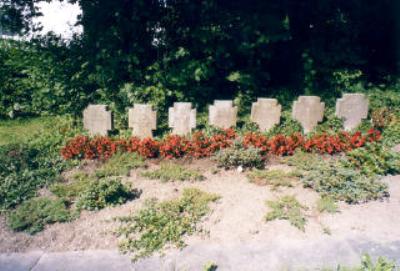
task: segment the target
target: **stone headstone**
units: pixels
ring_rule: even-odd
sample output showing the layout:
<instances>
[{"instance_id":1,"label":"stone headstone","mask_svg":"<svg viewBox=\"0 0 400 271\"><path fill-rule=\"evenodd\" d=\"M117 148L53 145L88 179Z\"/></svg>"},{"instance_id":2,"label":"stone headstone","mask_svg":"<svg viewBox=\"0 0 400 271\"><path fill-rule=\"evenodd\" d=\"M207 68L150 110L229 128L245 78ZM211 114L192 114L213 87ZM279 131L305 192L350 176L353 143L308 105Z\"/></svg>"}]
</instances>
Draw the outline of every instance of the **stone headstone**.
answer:
<instances>
[{"instance_id":1,"label":"stone headstone","mask_svg":"<svg viewBox=\"0 0 400 271\"><path fill-rule=\"evenodd\" d=\"M336 116L344 120L344 126L345 130L351 130L357 127L361 123L362 119L366 119L368 115L368 101L367 97L363 94L359 93L354 93L352 94L344 94L342 98L338 99L336 103Z\"/></svg>"},{"instance_id":2,"label":"stone headstone","mask_svg":"<svg viewBox=\"0 0 400 271\"><path fill-rule=\"evenodd\" d=\"M173 129L172 132L173 134L182 135L186 135L190 133L192 129L196 127L196 109L192 109L192 104L187 102L175 102L173 107L169 107L169 127Z\"/></svg>"},{"instance_id":3,"label":"stone headstone","mask_svg":"<svg viewBox=\"0 0 400 271\"><path fill-rule=\"evenodd\" d=\"M156 111L152 111L152 106L148 104L134 104L134 107L129 109L129 127L132 128L132 135L141 138L145 138L152 137L152 130L156 130Z\"/></svg>"},{"instance_id":4,"label":"stone headstone","mask_svg":"<svg viewBox=\"0 0 400 271\"><path fill-rule=\"evenodd\" d=\"M296 120L302 125L304 133L309 133L315 128L317 124L323 120L325 105L326 104L320 101L320 97L316 96L300 96L297 101L294 102L292 110L292 117Z\"/></svg>"},{"instance_id":5,"label":"stone headstone","mask_svg":"<svg viewBox=\"0 0 400 271\"><path fill-rule=\"evenodd\" d=\"M257 123L261 131L267 131L273 127L274 125L279 124L281 115L281 106L276 99L258 98L256 102L252 104L251 113L251 121Z\"/></svg>"},{"instance_id":6,"label":"stone headstone","mask_svg":"<svg viewBox=\"0 0 400 271\"><path fill-rule=\"evenodd\" d=\"M238 111L237 107L233 107L233 102L230 100L215 100L213 106L212 104L209 108L209 121L210 125L212 125L216 127L226 129L231 127L236 126L237 116L237 111Z\"/></svg>"},{"instance_id":7,"label":"stone headstone","mask_svg":"<svg viewBox=\"0 0 400 271\"><path fill-rule=\"evenodd\" d=\"M107 105L89 105L83 112L83 124L84 128L88 131L91 136L97 135L106 136L109 131L113 129L113 117L111 112L107 110Z\"/></svg>"}]
</instances>

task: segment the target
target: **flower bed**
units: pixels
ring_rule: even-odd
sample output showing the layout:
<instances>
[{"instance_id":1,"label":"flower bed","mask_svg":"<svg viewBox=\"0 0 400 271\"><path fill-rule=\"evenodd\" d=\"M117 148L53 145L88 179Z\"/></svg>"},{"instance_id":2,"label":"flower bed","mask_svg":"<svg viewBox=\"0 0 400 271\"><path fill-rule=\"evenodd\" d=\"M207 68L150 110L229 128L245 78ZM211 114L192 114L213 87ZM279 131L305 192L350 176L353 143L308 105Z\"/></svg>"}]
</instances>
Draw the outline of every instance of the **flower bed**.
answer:
<instances>
[{"instance_id":1,"label":"flower bed","mask_svg":"<svg viewBox=\"0 0 400 271\"><path fill-rule=\"evenodd\" d=\"M169 135L161 140L155 140L150 138L142 139L135 137L128 139L118 139L107 137L97 137L91 138L80 135L69 141L61 150L61 154L66 160L71 159L100 159L105 160L109 158L118 151L137 153L146 158L155 158L159 157L168 159L188 156L196 158L208 157L220 150L231 146L238 136L233 129L227 129L218 132L210 136L206 136L202 131L197 131L190 137L186 137L175 135ZM309 136L305 136L299 133L295 133L289 136L279 134L270 138L260 133L251 132L244 135L241 139L244 147L254 147L260 149L262 155L292 155L296 149L301 149L307 152L317 152L321 154L332 154L342 152L346 152L363 146L368 142L374 142L380 140L380 132L372 129L364 134L358 131L352 134L343 131L337 134L317 134Z\"/></svg>"}]
</instances>

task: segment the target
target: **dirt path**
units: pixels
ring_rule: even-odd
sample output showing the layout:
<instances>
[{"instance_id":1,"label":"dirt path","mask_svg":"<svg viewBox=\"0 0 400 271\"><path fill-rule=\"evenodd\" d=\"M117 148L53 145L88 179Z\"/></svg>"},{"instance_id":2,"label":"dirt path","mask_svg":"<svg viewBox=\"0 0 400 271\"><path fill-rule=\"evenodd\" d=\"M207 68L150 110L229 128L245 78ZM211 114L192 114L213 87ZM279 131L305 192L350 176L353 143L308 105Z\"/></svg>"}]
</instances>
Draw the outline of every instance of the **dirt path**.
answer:
<instances>
[{"instance_id":1,"label":"dirt path","mask_svg":"<svg viewBox=\"0 0 400 271\"><path fill-rule=\"evenodd\" d=\"M204 229L203 233L185 238L189 247L215 246L235 247L250 244L282 243L291 246L304 245L304 242L323 242L326 238L336 240L363 239L379 243L400 241L400 183L400 176L384 179L389 183L391 197L387 200L382 202L378 201L360 205L351 205L341 204L340 208L341 212L333 215L325 214L318 216L314 210L318 194L311 190L302 188L300 184L294 187L275 192L268 188L249 183L244 173L239 173L235 171L221 171L214 175L209 168L206 173L207 180L193 183L187 182L159 183L159 181L142 179L135 171L127 181L132 182L134 187L144 190L140 198L124 205L95 212L84 212L79 219L69 223L59 223L47 226L45 230L33 236L22 233L15 233L9 230L5 224L5 219L0 216L0 252L20 252L37 250L50 251L67 251L97 249L117 249L117 239L111 233L118 224L112 218L129 214L136 211L143 206L144 200L155 197L161 200L177 197L185 187L197 187L205 191L219 194L222 198L212 206L213 212L199 225ZM299 201L309 207L306 229L304 233L293 227L286 221L274 221L266 223L264 217L268 210L264 202L288 194L295 195ZM331 235L325 234L323 228L329 228Z\"/></svg>"}]
</instances>

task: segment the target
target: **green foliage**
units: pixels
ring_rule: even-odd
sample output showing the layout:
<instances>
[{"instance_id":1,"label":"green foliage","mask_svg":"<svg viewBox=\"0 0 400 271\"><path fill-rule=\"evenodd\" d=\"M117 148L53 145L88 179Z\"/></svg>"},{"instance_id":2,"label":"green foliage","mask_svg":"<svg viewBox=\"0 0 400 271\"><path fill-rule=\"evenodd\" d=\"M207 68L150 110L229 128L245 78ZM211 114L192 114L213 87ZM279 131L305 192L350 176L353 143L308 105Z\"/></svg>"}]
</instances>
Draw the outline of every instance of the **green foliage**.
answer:
<instances>
[{"instance_id":1,"label":"green foliage","mask_svg":"<svg viewBox=\"0 0 400 271\"><path fill-rule=\"evenodd\" d=\"M382 136L382 144L388 147L393 147L396 145L400 144L400 120L398 123L391 125L387 126L383 131Z\"/></svg>"},{"instance_id":2,"label":"green foliage","mask_svg":"<svg viewBox=\"0 0 400 271\"><path fill-rule=\"evenodd\" d=\"M322 163L321 156L313 153L307 153L300 150L296 150L294 154L294 155L288 157L283 160L283 162L290 166L295 166L298 170L307 171L314 169L317 166Z\"/></svg>"},{"instance_id":3,"label":"green foliage","mask_svg":"<svg viewBox=\"0 0 400 271\"><path fill-rule=\"evenodd\" d=\"M49 189L52 193L61 198L68 199L66 200L73 201L81 195L87 188L90 184L91 182L95 181L97 181L85 173L78 173L73 176L73 180L72 182L64 183L55 183L50 186Z\"/></svg>"},{"instance_id":4,"label":"green foliage","mask_svg":"<svg viewBox=\"0 0 400 271\"><path fill-rule=\"evenodd\" d=\"M362 148L355 149L347 153L347 159L342 160L343 164L348 167L357 169L367 176L384 175L392 174L392 175L400 173L400 154L395 153L378 143L371 143Z\"/></svg>"},{"instance_id":5,"label":"green foliage","mask_svg":"<svg viewBox=\"0 0 400 271\"><path fill-rule=\"evenodd\" d=\"M117 153L105 162L100 168L96 170L96 177L122 176L126 176L129 174L130 170L145 166L144 159L140 156L134 153Z\"/></svg>"},{"instance_id":6,"label":"green foliage","mask_svg":"<svg viewBox=\"0 0 400 271\"><path fill-rule=\"evenodd\" d=\"M177 164L169 163L164 163L159 167L161 168L150 171L142 172L141 175L146 178L153 179L158 179L163 182L174 181L200 181L206 179L199 171L195 170L188 169L183 166Z\"/></svg>"},{"instance_id":7,"label":"green foliage","mask_svg":"<svg viewBox=\"0 0 400 271\"><path fill-rule=\"evenodd\" d=\"M218 267L217 264L216 264L213 262L210 262L206 263L203 267L203 271L216 271Z\"/></svg>"},{"instance_id":8,"label":"green foliage","mask_svg":"<svg viewBox=\"0 0 400 271\"><path fill-rule=\"evenodd\" d=\"M362 174L358 171L351 168L345 167L339 162L330 161L314 164L312 169L304 174L304 176L301 180L305 187L309 187L312 188L324 196L328 196L336 200L342 200L351 203L356 203L379 199L388 196L388 192L387 185L376 179L376 177L368 177Z\"/></svg>"},{"instance_id":9,"label":"green foliage","mask_svg":"<svg viewBox=\"0 0 400 271\"><path fill-rule=\"evenodd\" d=\"M213 159L217 162L219 167L223 167L227 169L232 168L238 167L240 166L244 168L264 168L264 162L263 158L260 153L259 149L251 147L245 149L240 142L235 142L233 147L228 148L218 151Z\"/></svg>"},{"instance_id":10,"label":"green foliage","mask_svg":"<svg viewBox=\"0 0 400 271\"><path fill-rule=\"evenodd\" d=\"M338 207L334 199L328 196L324 196L326 197L321 197L317 202L317 210L321 213L325 212L330 213L335 213L338 211Z\"/></svg>"},{"instance_id":11,"label":"green foliage","mask_svg":"<svg viewBox=\"0 0 400 271\"><path fill-rule=\"evenodd\" d=\"M283 111L282 113L281 120L280 124L275 126L270 130L267 134L271 136L278 134L289 135L291 135L297 132L302 133L302 127L300 123L292 118L291 113L291 111Z\"/></svg>"},{"instance_id":12,"label":"green foliage","mask_svg":"<svg viewBox=\"0 0 400 271\"><path fill-rule=\"evenodd\" d=\"M15 231L25 231L31 234L34 234L42 230L46 224L58 222L64 222L69 220L70 216L69 212L66 207L65 203L62 199L53 200L49 198L34 198L28 201L27 201L22 204L14 211L9 213L7 217L7 223L9 227Z\"/></svg>"},{"instance_id":13,"label":"green foliage","mask_svg":"<svg viewBox=\"0 0 400 271\"><path fill-rule=\"evenodd\" d=\"M376 261L373 261L371 257L367 254L366 254L362 256L361 263L359 266L355 267L344 267L339 265L335 270L338 271L394 271L398 270L394 261L392 261L384 257L378 257ZM333 270L331 269L323 269L327 271Z\"/></svg>"},{"instance_id":14,"label":"green foliage","mask_svg":"<svg viewBox=\"0 0 400 271\"><path fill-rule=\"evenodd\" d=\"M79 198L77 202L77 209L98 210L108 206L118 205L123 203L138 196L138 191L132 191L130 187L123 184L119 178L105 178L97 180L91 181L82 193Z\"/></svg>"},{"instance_id":15,"label":"green foliage","mask_svg":"<svg viewBox=\"0 0 400 271\"><path fill-rule=\"evenodd\" d=\"M137 213L131 216L118 218L123 223L117 232L124 237L119 245L122 252L129 252L134 254L134 259L141 257L150 255L154 252L160 250L169 244L181 247L184 245L182 238L185 234L192 235L196 230L196 225L200 220L204 216L210 211L208 204L220 198L218 195L206 193L194 188L188 188L183 191L183 195L179 198L159 203L154 200L148 201L146 206Z\"/></svg>"},{"instance_id":16,"label":"green foliage","mask_svg":"<svg viewBox=\"0 0 400 271\"><path fill-rule=\"evenodd\" d=\"M300 230L305 231L306 218L305 217L304 211L307 210L307 207L300 204L294 196L285 196L275 201L267 201L268 207L272 209L266 216L266 221L270 221L278 219L287 220L294 226Z\"/></svg>"},{"instance_id":17,"label":"green foliage","mask_svg":"<svg viewBox=\"0 0 400 271\"><path fill-rule=\"evenodd\" d=\"M277 188L282 186L287 187L292 187L294 182L301 174L296 171L292 171L288 172L281 170L277 169L267 170L262 170L257 169L250 171L247 175L250 181L256 184L261 185L271 185L273 189L277 189Z\"/></svg>"},{"instance_id":18,"label":"green foliage","mask_svg":"<svg viewBox=\"0 0 400 271\"><path fill-rule=\"evenodd\" d=\"M78 130L72 127L70 119L58 117L59 118L43 119L43 123L39 126L29 126L26 121L21 122L20 125L14 123L15 131L8 129L8 135L11 139L14 134L24 130L27 135L21 138L22 142L0 146L0 176L1 181L0 184L0 209L7 209L13 207L27 199L35 196L36 190L46 184L49 184L57 180L62 170L66 169L70 164L62 160L59 154L59 150L66 140L74 135ZM26 126L31 127L42 127L39 129L30 133L19 126ZM33 121L38 123L38 120Z\"/></svg>"}]
</instances>

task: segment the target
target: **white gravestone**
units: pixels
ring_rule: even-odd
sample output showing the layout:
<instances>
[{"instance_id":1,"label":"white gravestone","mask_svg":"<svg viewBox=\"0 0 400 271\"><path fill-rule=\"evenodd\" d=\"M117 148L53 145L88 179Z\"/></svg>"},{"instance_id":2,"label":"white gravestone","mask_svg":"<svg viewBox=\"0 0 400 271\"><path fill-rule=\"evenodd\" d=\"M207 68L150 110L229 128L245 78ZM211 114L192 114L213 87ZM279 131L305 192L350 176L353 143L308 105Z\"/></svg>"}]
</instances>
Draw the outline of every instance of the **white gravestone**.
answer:
<instances>
[{"instance_id":1,"label":"white gravestone","mask_svg":"<svg viewBox=\"0 0 400 271\"><path fill-rule=\"evenodd\" d=\"M215 100L213 106L212 104L209 108L209 124L219 128L225 129L236 126L238 108L233 106L233 102L230 100Z\"/></svg>"},{"instance_id":2,"label":"white gravestone","mask_svg":"<svg viewBox=\"0 0 400 271\"><path fill-rule=\"evenodd\" d=\"M317 124L323 120L325 105L326 104L320 101L320 97L316 96L300 96L297 101L294 102L292 112L292 117L296 120L302 125L304 133L308 133L312 131L317 125Z\"/></svg>"},{"instance_id":3,"label":"white gravestone","mask_svg":"<svg viewBox=\"0 0 400 271\"><path fill-rule=\"evenodd\" d=\"M196 109L192 109L192 104L187 102L175 102L173 107L169 107L169 127L172 128L172 133L179 135L186 135L190 133L192 129L196 128Z\"/></svg>"},{"instance_id":4,"label":"white gravestone","mask_svg":"<svg viewBox=\"0 0 400 271\"><path fill-rule=\"evenodd\" d=\"M152 106L148 104L134 104L134 107L129 109L129 127L132 128L132 135L143 139L144 138L153 137L152 130L156 129L156 118L157 112L152 110Z\"/></svg>"},{"instance_id":5,"label":"white gravestone","mask_svg":"<svg viewBox=\"0 0 400 271\"><path fill-rule=\"evenodd\" d=\"M83 112L83 122L84 128L88 131L91 136L98 135L105 136L109 133L107 132L113 129L113 117L111 112L107 110L107 105L89 105Z\"/></svg>"},{"instance_id":6,"label":"white gravestone","mask_svg":"<svg viewBox=\"0 0 400 271\"><path fill-rule=\"evenodd\" d=\"M280 123L281 111L281 106L276 99L258 98L256 102L252 104L251 113L251 121L257 123L261 131L267 131L271 129L275 125Z\"/></svg>"},{"instance_id":7,"label":"white gravestone","mask_svg":"<svg viewBox=\"0 0 400 271\"><path fill-rule=\"evenodd\" d=\"M357 127L361 123L362 119L366 119L368 115L368 101L367 97L363 94L359 93L355 93L353 94L344 94L342 98L338 99L336 103L336 116L344 120L344 126L345 130L351 130Z\"/></svg>"}]
</instances>

